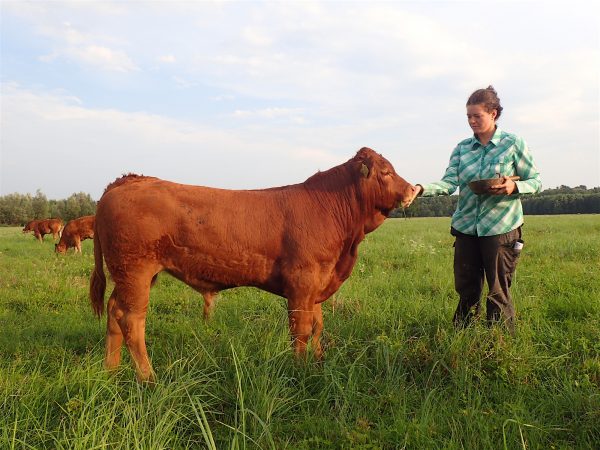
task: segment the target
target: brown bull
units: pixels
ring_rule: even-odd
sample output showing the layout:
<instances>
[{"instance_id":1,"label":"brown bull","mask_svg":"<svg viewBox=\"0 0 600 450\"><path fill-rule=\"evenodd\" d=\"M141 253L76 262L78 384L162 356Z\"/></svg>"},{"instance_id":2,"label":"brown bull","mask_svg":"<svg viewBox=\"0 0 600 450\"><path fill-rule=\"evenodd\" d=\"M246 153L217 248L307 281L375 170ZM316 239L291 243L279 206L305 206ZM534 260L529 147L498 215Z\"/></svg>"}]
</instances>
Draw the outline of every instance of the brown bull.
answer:
<instances>
[{"instance_id":1,"label":"brown bull","mask_svg":"<svg viewBox=\"0 0 600 450\"><path fill-rule=\"evenodd\" d=\"M34 233L35 238L42 242L45 235L52 234L54 240L60 237L60 233L62 229L63 223L61 219L51 218L52 219L35 220L28 222L23 229L23 233L31 231Z\"/></svg>"},{"instance_id":2,"label":"brown bull","mask_svg":"<svg viewBox=\"0 0 600 450\"><path fill-rule=\"evenodd\" d=\"M134 361L138 378L143 381L154 377L145 345L145 321L151 285L160 271L165 271L199 291L204 296L206 316L215 294L222 290L240 286L254 286L287 298L289 324L295 354L304 355L310 336L316 357L321 357L320 335L323 328L321 303L330 297L350 275L357 258L357 249L364 236L380 226L393 208L409 204L415 188L399 176L389 162L371 149L363 148L349 161L324 172L319 172L300 184L261 190L228 190L178 184L154 178L131 175L120 178L107 187L97 206L94 242L95 267L91 275L90 294L93 308L99 317L103 312L106 282L103 266L103 258L116 285L107 304L106 367L113 370L119 363L124 340Z\"/></svg>"},{"instance_id":3,"label":"brown bull","mask_svg":"<svg viewBox=\"0 0 600 450\"><path fill-rule=\"evenodd\" d=\"M94 235L94 229L95 215L88 215L90 216L85 216L69 221L65 226L62 232L60 240L55 246L55 251L64 255L69 248L75 248L75 253L81 253L81 241L88 239L93 239Z\"/></svg>"}]
</instances>

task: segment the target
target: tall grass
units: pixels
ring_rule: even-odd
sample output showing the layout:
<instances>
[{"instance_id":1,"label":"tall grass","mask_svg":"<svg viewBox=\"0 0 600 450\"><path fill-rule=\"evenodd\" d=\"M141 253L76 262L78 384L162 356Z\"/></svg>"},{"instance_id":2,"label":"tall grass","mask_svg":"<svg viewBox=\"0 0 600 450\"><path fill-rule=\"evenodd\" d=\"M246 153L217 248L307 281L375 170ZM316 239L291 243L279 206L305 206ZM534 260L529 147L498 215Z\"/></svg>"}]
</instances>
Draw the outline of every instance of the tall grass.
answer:
<instances>
[{"instance_id":1,"label":"tall grass","mask_svg":"<svg viewBox=\"0 0 600 450\"><path fill-rule=\"evenodd\" d=\"M89 276L93 263L91 241L84 241L83 255L55 256L49 238L41 245L15 228L0 228L0 449L223 449L442 448L447 449L600 448L600 215L526 217L525 248L512 286L518 317L516 337L479 323L463 331L455 331L450 322L457 300L453 287L452 246L448 219L390 219L360 245L360 258L351 277L325 306L324 362L294 361L290 350L285 300L256 289L242 288L221 293L211 321L203 322L201 297L190 288L164 274L152 291L147 326L147 344L159 380L153 385L138 385L126 351L119 372L109 376L102 368L105 322L93 318L87 294Z\"/></svg>"}]
</instances>

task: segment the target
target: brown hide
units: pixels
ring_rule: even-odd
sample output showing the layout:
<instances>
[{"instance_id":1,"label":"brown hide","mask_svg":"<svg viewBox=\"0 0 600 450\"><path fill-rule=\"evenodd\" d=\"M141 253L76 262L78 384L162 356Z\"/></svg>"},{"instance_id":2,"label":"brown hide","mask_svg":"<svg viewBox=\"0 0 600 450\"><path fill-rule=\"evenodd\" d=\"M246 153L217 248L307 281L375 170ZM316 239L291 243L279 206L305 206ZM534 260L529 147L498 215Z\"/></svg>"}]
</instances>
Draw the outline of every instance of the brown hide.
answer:
<instances>
[{"instance_id":1,"label":"brown hide","mask_svg":"<svg viewBox=\"0 0 600 450\"><path fill-rule=\"evenodd\" d=\"M153 376L144 341L145 318L151 284L159 272L166 271L204 294L206 315L214 294L222 290L239 286L254 286L287 298L290 330L296 354L304 354L311 334L315 355L321 357L320 335L322 330L321 303L331 296L349 276L356 261L358 246L366 234L378 227L393 208L410 202L415 188L398 176L389 162L371 149L363 148L350 160L327 171L315 174L303 183L264 190L228 190L178 184L149 177L128 175L109 185L97 206L94 243L95 263L90 289L93 308L98 315L102 314L106 282L102 263L104 259L115 284L107 308L106 366L111 370L119 364L121 345L124 339L134 360L139 379L146 380Z\"/></svg>"},{"instance_id":2,"label":"brown hide","mask_svg":"<svg viewBox=\"0 0 600 450\"><path fill-rule=\"evenodd\" d=\"M59 243L55 245L55 251L59 253L65 253L70 248L75 248L75 252L81 253L81 241L88 239L93 239L94 235L93 226L94 228L95 216L90 214L89 216L85 216L69 221L63 229Z\"/></svg>"},{"instance_id":3,"label":"brown hide","mask_svg":"<svg viewBox=\"0 0 600 450\"><path fill-rule=\"evenodd\" d=\"M42 242L45 235L48 234L52 234L54 240L60 237L60 232L62 228L63 224L62 219L50 218L52 219L35 220L28 222L22 231L24 232L33 231L35 238Z\"/></svg>"}]
</instances>

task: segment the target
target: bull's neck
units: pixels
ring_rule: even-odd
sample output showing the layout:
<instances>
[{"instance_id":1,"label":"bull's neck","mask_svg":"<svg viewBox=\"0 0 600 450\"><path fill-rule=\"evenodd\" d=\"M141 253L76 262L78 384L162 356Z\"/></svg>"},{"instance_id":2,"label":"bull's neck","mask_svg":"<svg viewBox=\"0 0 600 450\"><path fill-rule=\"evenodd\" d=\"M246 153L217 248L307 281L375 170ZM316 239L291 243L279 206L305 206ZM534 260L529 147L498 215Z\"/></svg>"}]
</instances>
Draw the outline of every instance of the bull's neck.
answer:
<instances>
[{"instance_id":1,"label":"bull's neck","mask_svg":"<svg viewBox=\"0 0 600 450\"><path fill-rule=\"evenodd\" d=\"M358 181L347 167L341 166L329 171L317 174L307 180L303 185L317 208L322 209L324 214L330 215L338 225L338 229L343 239L353 236L364 236L364 226L369 209L372 205L366 205L357 185Z\"/></svg>"}]
</instances>

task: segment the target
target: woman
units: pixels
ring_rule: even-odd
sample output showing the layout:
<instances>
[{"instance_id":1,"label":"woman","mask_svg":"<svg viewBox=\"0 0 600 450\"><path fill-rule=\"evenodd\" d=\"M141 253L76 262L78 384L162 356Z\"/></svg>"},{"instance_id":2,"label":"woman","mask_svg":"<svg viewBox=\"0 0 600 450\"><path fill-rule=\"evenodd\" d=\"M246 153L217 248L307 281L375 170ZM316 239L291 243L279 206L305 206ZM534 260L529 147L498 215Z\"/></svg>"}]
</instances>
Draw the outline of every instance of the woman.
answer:
<instances>
[{"instance_id":1,"label":"woman","mask_svg":"<svg viewBox=\"0 0 600 450\"><path fill-rule=\"evenodd\" d=\"M494 87L489 88L476 90L469 98L466 105L468 122L475 135L457 144L451 155L449 164L441 181L422 185L417 184L416 196L450 195L459 187L459 198L457 208L452 218L451 233L455 237L454 270L455 286L460 298L454 317L454 324L460 327L467 325L479 312L480 302L485 276L489 289L486 304L487 319L490 324L502 320L513 334L515 313L510 293L511 282L523 244L521 227L524 222L520 195L539 192L541 188L540 176L525 142L522 138L501 130L496 124L503 109ZM468 186L469 181L491 177L502 176L503 182L493 187L488 194L475 195ZM513 181L509 176L520 176L519 181Z\"/></svg>"}]
</instances>

